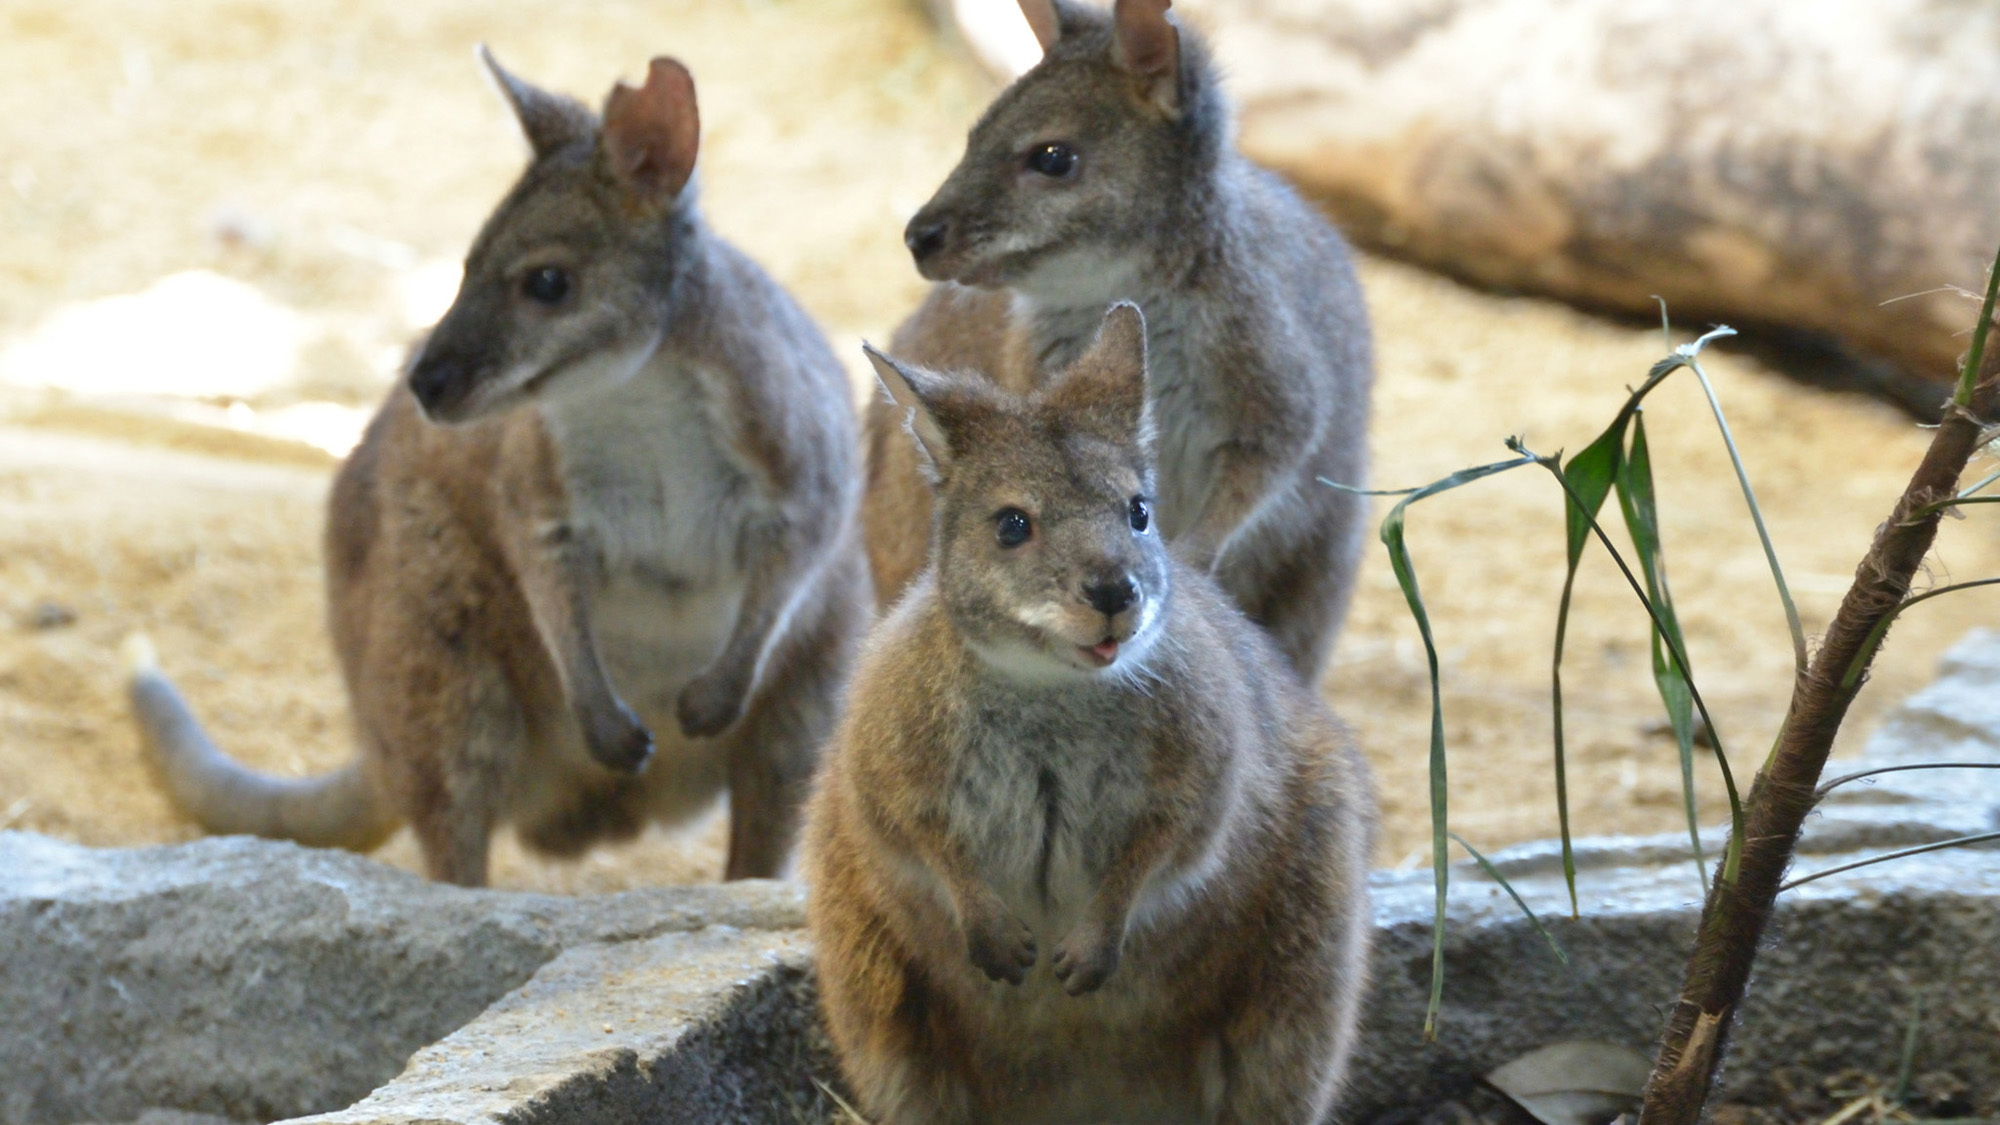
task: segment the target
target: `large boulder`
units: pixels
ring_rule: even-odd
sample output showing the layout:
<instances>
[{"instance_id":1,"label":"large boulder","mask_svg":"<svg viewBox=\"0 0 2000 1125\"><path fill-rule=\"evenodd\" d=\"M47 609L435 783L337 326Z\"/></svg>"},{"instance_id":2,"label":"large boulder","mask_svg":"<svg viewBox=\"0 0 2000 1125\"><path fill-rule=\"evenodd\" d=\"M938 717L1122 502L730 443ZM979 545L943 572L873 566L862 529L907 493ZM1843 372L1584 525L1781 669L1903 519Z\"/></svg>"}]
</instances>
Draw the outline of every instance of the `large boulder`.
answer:
<instances>
[{"instance_id":1,"label":"large boulder","mask_svg":"<svg viewBox=\"0 0 2000 1125\"><path fill-rule=\"evenodd\" d=\"M0 1124L27 1125L148 1120L164 1110L230 1120L268 1120L345 1107L398 1074L413 1052L459 1028L571 948L728 928L730 933L795 930L804 920L797 887L756 882L578 898L463 889L432 883L354 855L239 837L132 850L97 850L25 833L0 834Z\"/></svg>"},{"instance_id":2,"label":"large boulder","mask_svg":"<svg viewBox=\"0 0 2000 1125\"><path fill-rule=\"evenodd\" d=\"M1778 326L1824 334L1927 380L1950 381L1973 313L1964 297L1940 287L1982 288L2000 231L2000 8L1954 0L1866 0L1836 5L1747 0L1183 0L1214 33L1241 106L1242 148L1324 199L1358 240L1485 285L1549 294L1578 304L1653 315L1660 295L1678 320Z\"/></svg>"}]
</instances>

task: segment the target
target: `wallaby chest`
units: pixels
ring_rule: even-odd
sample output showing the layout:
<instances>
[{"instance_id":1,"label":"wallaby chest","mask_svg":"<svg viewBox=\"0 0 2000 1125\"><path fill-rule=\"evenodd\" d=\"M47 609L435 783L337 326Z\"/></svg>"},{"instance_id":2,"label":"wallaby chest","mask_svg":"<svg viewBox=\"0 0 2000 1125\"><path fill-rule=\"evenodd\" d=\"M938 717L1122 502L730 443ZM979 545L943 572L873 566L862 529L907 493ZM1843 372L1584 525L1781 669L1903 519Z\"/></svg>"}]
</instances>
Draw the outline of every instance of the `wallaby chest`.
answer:
<instances>
[{"instance_id":1,"label":"wallaby chest","mask_svg":"<svg viewBox=\"0 0 2000 1125\"><path fill-rule=\"evenodd\" d=\"M1150 764L1143 724L1124 707L1106 703L1097 691L1035 700L1003 690L972 701L974 724L959 746L947 813L955 835L966 842L986 881L1035 929L1057 934L1070 925L1093 894L1147 804Z\"/></svg>"},{"instance_id":2,"label":"wallaby chest","mask_svg":"<svg viewBox=\"0 0 2000 1125\"><path fill-rule=\"evenodd\" d=\"M756 499L743 473L719 445L710 411L694 372L661 359L619 387L542 407L550 434L555 441L572 533L589 544L602 562L594 615L604 656L621 688L643 695L672 688L708 665L728 634L744 589L738 551L745 524L755 518Z\"/></svg>"}]
</instances>

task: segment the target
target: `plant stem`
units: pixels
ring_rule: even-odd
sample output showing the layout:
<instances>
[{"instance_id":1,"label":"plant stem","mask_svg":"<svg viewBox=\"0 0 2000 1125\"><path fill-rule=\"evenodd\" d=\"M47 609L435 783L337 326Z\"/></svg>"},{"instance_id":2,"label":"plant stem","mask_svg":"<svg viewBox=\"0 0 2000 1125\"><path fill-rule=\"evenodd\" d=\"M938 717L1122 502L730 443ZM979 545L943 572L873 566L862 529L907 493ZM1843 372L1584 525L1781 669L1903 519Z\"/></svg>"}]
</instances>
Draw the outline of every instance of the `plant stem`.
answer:
<instances>
[{"instance_id":1,"label":"plant stem","mask_svg":"<svg viewBox=\"0 0 2000 1125\"><path fill-rule=\"evenodd\" d=\"M1955 494L1959 477L1979 445L1983 417L1994 409L1994 378L2000 375L2000 347L1986 352L1983 319L1954 402L1948 407L1923 460L1875 539L1809 667L1797 679L1781 737L1749 793L1737 879L1712 881L1678 1001L1669 1016L1642 1108L1641 1125L1696 1125L1723 1055L1730 1026L1739 1008L1784 875L1839 726L1866 677L1846 675L1880 638L1878 629L1908 597L1912 579L1935 539L1940 513L1925 507ZM1982 317L1991 317L1991 288Z\"/></svg>"}]
</instances>

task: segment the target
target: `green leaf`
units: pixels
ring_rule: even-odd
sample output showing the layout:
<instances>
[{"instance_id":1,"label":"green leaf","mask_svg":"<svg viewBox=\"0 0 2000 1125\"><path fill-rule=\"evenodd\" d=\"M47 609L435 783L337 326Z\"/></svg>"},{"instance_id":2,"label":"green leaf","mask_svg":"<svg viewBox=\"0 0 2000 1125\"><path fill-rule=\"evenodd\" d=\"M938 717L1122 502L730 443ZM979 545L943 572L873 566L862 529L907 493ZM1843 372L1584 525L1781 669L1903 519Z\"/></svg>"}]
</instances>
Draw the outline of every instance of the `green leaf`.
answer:
<instances>
[{"instance_id":1,"label":"green leaf","mask_svg":"<svg viewBox=\"0 0 2000 1125\"><path fill-rule=\"evenodd\" d=\"M1560 963L1567 965L1569 961L1568 955L1511 884L1487 858L1457 833L1451 832L1449 837L1461 846L1492 880L1501 886L1512 899L1534 929L1545 941Z\"/></svg>"},{"instance_id":2,"label":"green leaf","mask_svg":"<svg viewBox=\"0 0 2000 1125\"><path fill-rule=\"evenodd\" d=\"M1621 464L1616 485L1624 521L1633 542L1649 600L1655 608L1658 627L1649 632L1653 675L1677 743L1680 758L1685 812L1696 866L1706 892L1707 882L1705 859L1700 841L1693 766L1694 748L1694 715L1687 674L1668 654L1668 643L1685 655L1686 649L1668 587L1643 412L1633 415L1629 453Z\"/></svg>"},{"instance_id":3,"label":"green leaf","mask_svg":"<svg viewBox=\"0 0 2000 1125\"><path fill-rule=\"evenodd\" d=\"M1405 540L1406 512L1411 503L1518 466L1536 463L1535 457L1524 455L1515 459L1462 470L1415 490L1393 506L1381 525L1380 536L1388 553L1393 572L1419 630L1427 658L1431 698L1429 773L1435 901L1431 989L1425 1017L1424 1035L1427 1040L1435 1040L1437 1016L1441 1007L1444 977L1443 953L1449 875L1447 848L1447 778L1442 712L1439 661L1431 627Z\"/></svg>"},{"instance_id":4,"label":"green leaf","mask_svg":"<svg viewBox=\"0 0 2000 1125\"><path fill-rule=\"evenodd\" d=\"M1978 321L1975 327L1964 365L1961 369L1953 400L1954 405L1963 408L1969 407L1986 345L1996 302L1996 295L2000 295L2000 254L1996 254L1995 262L1991 267Z\"/></svg>"},{"instance_id":5,"label":"green leaf","mask_svg":"<svg viewBox=\"0 0 2000 1125\"><path fill-rule=\"evenodd\" d=\"M1689 675L1685 651L1676 639L1669 644L1669 653L1686 683L1695 708L1711 732L1714 754L1723 781L1731 812L1731 832L1723 863L1723 878L1728 884L1735 881L1740 863L1745 821L1741 797L1720 738L1700 693ZM1593 519L1591 525L1592 533L1615 563L1652 621L1655 629L1666 633L1661 617L1638 579L1613 545L1601 526ZM1548 469L1567 493L1571 486L1552 460L1535 455L1517 438L1509 438L1508 447ZM1635 402L1649 387L1642 387L1627 404Z\"/></svg>"},{"instance_id":6,"label":"green leaf","mask_svg":"<svg viewBox=\"0 0 2000 1125\"><path fill-rule=\"evenodd\" d=\"M1677 354L1685 357L1685 364L1694 374L1708 402L1756 530L1784 612L1793 647L1796 677L1805 675L1808 664L1807 645L1801 619L1781 566L1755 494L1718 396L1699 360L1700 351L1712 340L1737 335L1729 326L1720 326L1678 350Z\"/></svg>"},{"instance_id":7,"label":"green leaf","mask_svg":"<svg viewBox=\"0 0 2000 1125\"><path fill-rule=\"evenodd\" d=\"M1572 917L1578 914L1574 859L1567 792L1565 731L1561 671L1574 584L1582 552L1589 539L1592 521L1612 488L1622 462L1623 437L1628 415L1622 411L1611 427L1569 461L1562 474L1569 487L1566 492L1567 567L1560 599L1551 666L1554 766L1562 860Z\"/></svg>"}]
</instances>

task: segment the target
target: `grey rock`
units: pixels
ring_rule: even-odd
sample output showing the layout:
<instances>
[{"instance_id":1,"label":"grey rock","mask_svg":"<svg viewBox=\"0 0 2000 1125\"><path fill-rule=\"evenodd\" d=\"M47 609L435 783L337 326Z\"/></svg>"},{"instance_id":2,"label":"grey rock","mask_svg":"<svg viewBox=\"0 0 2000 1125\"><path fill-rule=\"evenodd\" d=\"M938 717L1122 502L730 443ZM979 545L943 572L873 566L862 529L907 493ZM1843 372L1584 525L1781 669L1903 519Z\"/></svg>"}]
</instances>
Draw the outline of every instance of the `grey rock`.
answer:
<instances>
[{"instance_id":1,"label":"grey rock","mask_svg":"<svg viewBox=\"0 0 2000 1125\"><path fill-rule=\"evenodd\" d=\"M17 832L0 836L0 1123L194 1125L317 1113L312 1125L415 1125L420 1122L716 1122L795 1125L832 1121L836 1076L815 1008L800 889L785 884L738 884L577 899L442 887L353 856L239 838L127 851L89 849ZM1549 841L1503 850L1491 858L1568 951L1561 964L1498 886L1469 863L1452 867L1445 1002L1435 1043L1421 1039L1430 968L1433 889L1429 872L1378 872L1371 881L1379 936L1367 1021L1341 1120L1423 1119L1496 1066L1549 1043L1589 1038L1649 1052L1679 982L1703 890L1685 838L1672 836L1577 841L1581 917L1571 919L1556 847ZM1774 1098L1780 1069L1895 1071L1911 1016L1922 1006L1915 1070L1985 1078L2000 1070L2000 854L1957 848L1845 872L1786 892L1733 1039L1724 1092L1751 1101ZM1798 865L1802 873L1995 824L2000 770L1896 772L1839 790L1809 825ZM1939 680L1895 712L1848 770L1932 760L2000 761L2000 633L1977 632L1948 655Z\"/></svg>"},{"instance_id":2,"label":"grey rock","mask_svg":"<svg viewBox=\"0 0 2000 1125\"><path fill-rule=\"evenodd\" d=\"M1358 242L1483 284L1656 318L1660 294L1679 322L1777 326L1831 337L1911 378L1950 381L1974 309L1941 286L1981 290L2000 232L2000 8L1951 0L1875 0L1831 6L1769 0L1452 0L1184 0L1177 8L1212 31L1241 107L1241 147L1323 199Z\"/></svg>"},{"instance_id":3,"label":"grey rock","mask_svg":"<svg viewBox=\"0 0 2000 1125\"><path fill-rule=\"evenodd\" d=\"M831 1061L810 1000L804 939L801 934L749 933L716 927L695 933L569 950L472 1023L418 1054L399 1078L345 1111L304 1119L315 1125L409 1125L446 1121L699 1121L788 1124L825 1120L832 1105L813 1079L832 1070Z\"/></svg>"},{"instance_id":4,"label":"grey rock","mask_svg":"<svg viewBox=\"0 0 2000 1125\"><path fill-rule=\"evenodd\" d=\"M1498 887L1471 865L1454 865L1446 947L1446 990L1436 1043L1421 1041L1431 962L1432 886L1428 871L1378 875L1373 886L1379 930L1369 1019L1342 1118L1359 1120L1468 1091L1480 1074L1529 1050L1571 1038L1621 1043L1650 1054L1678 988L1703 895L1691 863L1596 868L1579 874L1582 918L1571 921L1560 870L1509 878L1571 957L1562 965ZM1919 1060L1922 1066L1974 1074L2000 1073L2000 1041L1990 1020L2000 1001L2000 864L1990 852L1946 851L1895 861L1801 887L1781 899L1772 939L1763 950L1724 1074L1725 1092L1747 1099L1773 1098L1772 1075L1781 1066L1800 1066L1826 1074L1857 1067L1894 1075L1908 1018L1921 997L1926 1011ZM1652 854L1671 850L1671 836L1643 843ZM1497 864L1517 858L1501 851Z\"/></svg>"},{"instance_id":5,"label":"grey rock","mask_svg":"<svg viewBox=\"0 0 2000 1125\"><path fill-rule=\"evenodd\" d=\"M796 928L803 919L798 888L772 883L664 890L582 899L462 889L434 884L356 856L243 838L210 839L182 846L126 850L90 849L24 833L0 833L0 1075L0 1122L120 1121L156 1108L266 1121L347 1106L399 1072L412 1052L461 1026L569 946L595 941L632 940L720 923L745 928Z\"/></svg>"}]
</instances>

